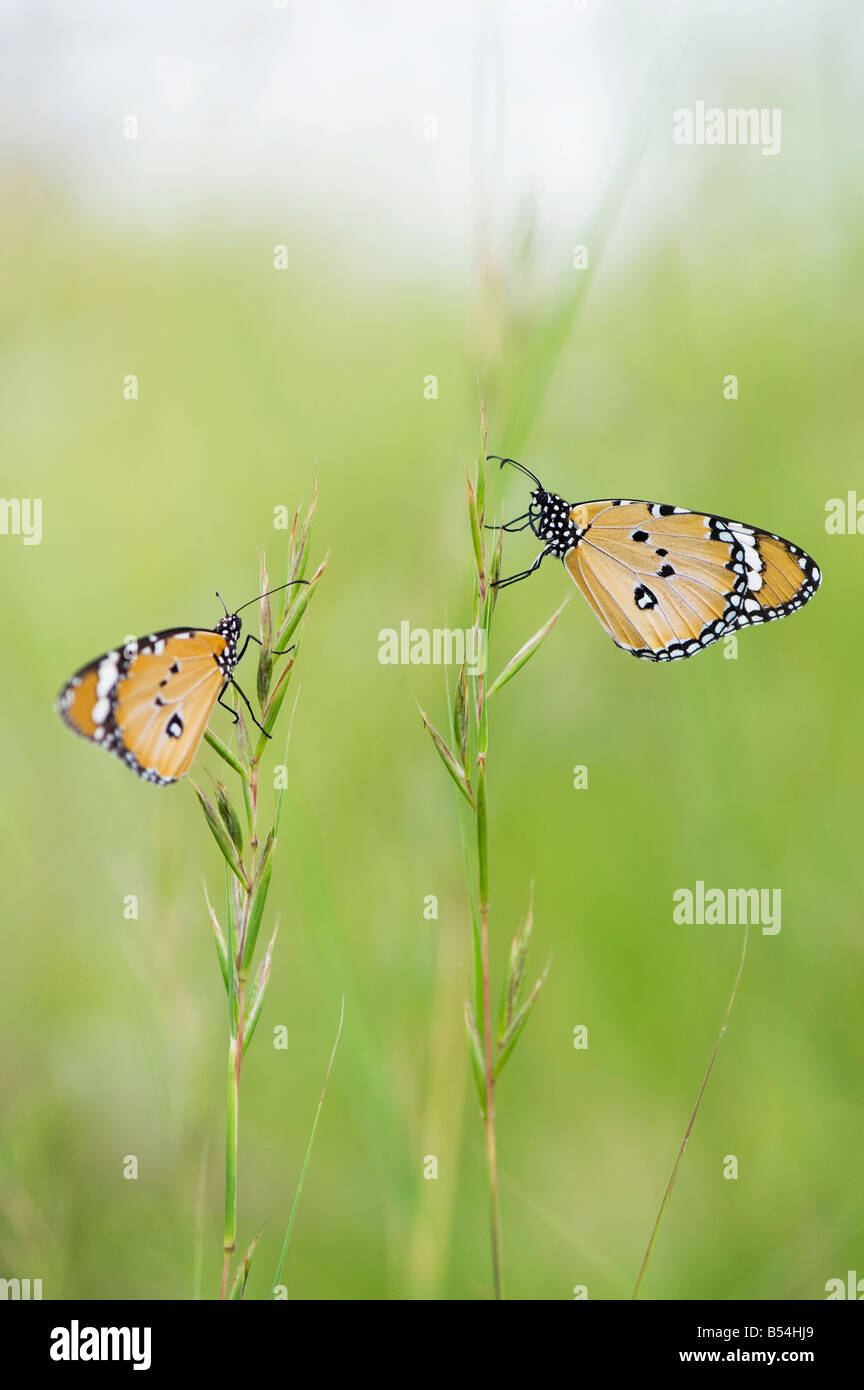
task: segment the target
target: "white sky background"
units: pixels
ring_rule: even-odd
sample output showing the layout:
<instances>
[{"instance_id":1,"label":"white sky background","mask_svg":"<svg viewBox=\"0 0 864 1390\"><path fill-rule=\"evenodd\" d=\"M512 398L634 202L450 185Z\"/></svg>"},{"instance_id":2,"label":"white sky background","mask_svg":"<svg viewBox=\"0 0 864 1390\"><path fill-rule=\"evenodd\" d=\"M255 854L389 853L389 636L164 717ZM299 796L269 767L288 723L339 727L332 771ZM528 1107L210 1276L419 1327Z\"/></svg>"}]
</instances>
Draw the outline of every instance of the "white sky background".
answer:
<instances>
[{"instance_id":1,"label":"white sky background","mask_svg":"<svg viewBox=\"0 0 864 1390\"><path fill-rule=\"evenodd\" d=\"M814 225L830 217L839 190L861 178L859 114L864 6L849 0L585 0L465 0L281 0L143 0L2 0L2 86L0 92L2 159L16 175L47 177L90 221L165 233L263 226L274 242L304 226L333 235L340 254L362 258L372 272L419 259L466 271L472 257L479 218L499 245L510 246L519 211L528 209L555 264L579 241L626 154L643 137L647 145L619 232L632 245L676 222L699 183L732 158L736 178L764 190L774 209ZM775 160L754 149L681 149L672 143L672 110L701 100L720 106L782 107L784 148ZM123 139L123 119L131 113L141 122L138 141ZM424 139L424 119L438 118L439 139Z\"/></svg>"}]
</instances>

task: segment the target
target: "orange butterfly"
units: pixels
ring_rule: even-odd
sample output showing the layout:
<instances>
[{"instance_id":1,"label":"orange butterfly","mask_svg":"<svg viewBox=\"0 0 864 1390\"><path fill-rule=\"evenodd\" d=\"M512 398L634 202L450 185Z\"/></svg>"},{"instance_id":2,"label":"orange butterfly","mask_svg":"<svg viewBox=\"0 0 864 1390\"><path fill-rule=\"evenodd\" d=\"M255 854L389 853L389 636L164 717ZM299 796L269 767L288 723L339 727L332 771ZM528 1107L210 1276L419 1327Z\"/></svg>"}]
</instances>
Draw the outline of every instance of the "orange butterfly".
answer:
<instances>
[{"instance_id":1,"label":"orange butterfly","mask_svg":"<svg viewBox=\"0 0 864 1390\"><path fill-rule=\"evenodd\" d=\"M237 647L242 624L238 614L248 603L220 619L214 629L172 628L130 641L86 664L66 682L55 703L62 720L76 733L121 759L144 780L163 787L176 781L191 765L216 702L222 704L237 722L239 715L221 699L228 686L233 685L247 706L255 724L264 731L233 674L250 641L261 642L249 633L239 654ZM267 593L291 587L285 584Z\"/></svg>"},{"instance_id":2,"label":"orange butterfly","mask_svg":"<svg viewBox=\"0 0 864 1390\"><path fill-rule=\"evenodd\" d=\"M618 646L640 658L661 662L688 657L739 628L779 619L802 607L814 595L821 581L820 571L806 551L775 534L724 517L646 501L611 499L574 504L544 489L534 474L513 459L492 456L519 469L535 482L528 511L500 529L510 532L530 529L547 544L529 569L497 582L500 588L530 576L548 554L559 557L600 621Z\"/></svg>"}]
</instances>

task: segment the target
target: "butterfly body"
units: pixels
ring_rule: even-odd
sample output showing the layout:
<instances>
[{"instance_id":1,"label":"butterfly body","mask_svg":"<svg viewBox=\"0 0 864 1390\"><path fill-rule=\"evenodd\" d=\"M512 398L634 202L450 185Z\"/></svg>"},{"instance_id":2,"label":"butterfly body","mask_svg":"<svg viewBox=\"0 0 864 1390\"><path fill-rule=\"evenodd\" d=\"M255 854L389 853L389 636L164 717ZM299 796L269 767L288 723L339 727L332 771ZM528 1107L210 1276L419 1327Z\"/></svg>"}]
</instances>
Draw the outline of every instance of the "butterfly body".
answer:
<instances>
[{"instance_id":1,"label":"butterfly body","mask_svg":"<svg viewBox=\"0 0 864 1390\"><path fill-rule=\"evenodd\" d=\"M530 569L498 582L499 588L527 577L550 555L558 557L615 643L637 657L655 661L683 659L741 628L779 619L802 607L818 589L822 574L805 550L773 533L726 517L643 500L602 499L574 504L546 490L530 472L535 484L527 514L502 528L507 531L530 529L546 544Z\"/></svg>"}]
</instances>

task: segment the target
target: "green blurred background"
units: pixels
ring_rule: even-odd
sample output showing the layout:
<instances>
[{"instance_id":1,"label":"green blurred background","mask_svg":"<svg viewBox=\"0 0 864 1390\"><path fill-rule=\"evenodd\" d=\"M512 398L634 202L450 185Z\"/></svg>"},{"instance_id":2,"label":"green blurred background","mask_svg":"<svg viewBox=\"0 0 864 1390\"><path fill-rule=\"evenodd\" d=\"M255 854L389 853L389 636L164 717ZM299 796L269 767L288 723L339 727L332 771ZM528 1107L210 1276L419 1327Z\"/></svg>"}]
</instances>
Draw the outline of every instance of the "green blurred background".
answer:
<instances>
[{"instance_id":1,"label":"green blurred background","mask_svg":"<svg viewBox=\"0 0 864 1390\"><path fill-rule=\"evenodd\" d=\"M639 496L727 513L787 535L815 554L824 588L802 614L679 666L635 662L613 646L577 593L534 662L493 703L490 753L492 942L495 982L535 881L534 974L552 955L548 982L498 1090L505 1293L512 1298L627 1298L723 1016L741 950L741 927L675 926L672 892L695 885L782 888L783 931L752 935L739 995L643 1288L648 1298L823 1298L825 1281L864 1268L861 1132L860 537L825 535L825 502L861 487L862 204L850 171L852 88L838 25L812 53L783 52L704 91L698 70L656 116L676 211L662 219L635 136L608 175L606 195L573 231L546 235L539 214L515 213L502 240L449 265L445 256L388 256L389 226L379 224L370 274L335 215L225 226L204 212L157 231L97 218L26 161L4 180L7 254L2 267L2 494L45 500L42 545L2 535L3 968L1 985L0 1276L42 1278L45 1297L185 1298L218 1294L222 1210L224 999L201 891L221 891L219 858L188 785L154 790L67 734L51 710L57 687L76 666L132 633L217 619L217 586L235 606L256 593L259 545L278 571L286 542L271 517L321 489L311 560L332 553L301 647L299 700L270 913L282 920L264 1019L244 1067L241 1108L240 1245L262 1230L248 1295L266 1298L344 994L346 1020L285 1273L290 1298L482 1298L491 1289L484 1154L461 1011L470 971L470 930L452 788L422 730L413 698L446 725L442 669L380 665L378 631L470 620L470 551L463 473L479 442L478 383L488 394L490 449L517 455L567 497ZM669 109L699 97L734 104L784 106L784 152L775 159L738 149L669 151ZM535 578L501 595L489 663L496 671L573 588L550 561ZM494 478L489 506L509 517L525 509L523 478ZM533 537L506 538L507 573L534 559ZM589 244L589 271L568 269L572 242ZM273 270L273 244L289 246L289 269ZM573 790L573 765L588 765L589 789ZM725 374L739 376L739 400L723 400ZM139 376L139 400L123 400L126 374ZM438 1156L439 1180L422 1180L426 1154ZM125 895L139 896L139 920L123 919ZM123 1180L126 1154L139 1157L139 1180ZM739 1157L738 1181L722 1178L727 1154ZM575 1025L588 1026L588 1050L572 1048ZM438 921L423 919L427 894L439 897ZM276 1026L288 1027L288 1051L271 1046Z\"/></svg>"}]
</instances>

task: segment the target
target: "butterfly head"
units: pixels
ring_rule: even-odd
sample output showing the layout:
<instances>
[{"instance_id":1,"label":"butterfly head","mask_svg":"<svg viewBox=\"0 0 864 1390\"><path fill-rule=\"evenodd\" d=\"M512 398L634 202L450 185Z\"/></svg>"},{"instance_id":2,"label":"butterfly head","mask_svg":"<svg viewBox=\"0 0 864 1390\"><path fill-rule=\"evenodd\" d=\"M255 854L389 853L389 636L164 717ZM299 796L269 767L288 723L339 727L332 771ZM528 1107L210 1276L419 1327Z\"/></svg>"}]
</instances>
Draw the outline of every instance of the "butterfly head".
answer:
<instances>
[{"instance_id":1,"label":"butterfly head","mask_svg":"<svg viewBox=\"0 0 864 1390\"><path fill-rule=\"evenodd\" d=\"M227 614L216 623L215 631L221 635L230 649L236 649L237 643L242 626L242 622L237 613Z\"/></svg>"},{"instance_id":2,"label":"butterfly head","mask_svg":"<svg viewBox=\"0 0 864 1390\"><path fill-rule=\"evenodd\" d=\"M557 542L565 537L569 538L573 530L573 524L571 518L572 504L559 496L539 488L532 491L528 516L531 528L538 538L550 542Z\"/></svg>"},{"instance_id":3,"label":"butterfly head","mask_svg":"<svg viewBox=\"0 0 864 1390\"><path fill-rule=\"evenodd\" d=\"M500 458L500 467L507 463L526 475L535 485L531 493L528 511L504 529L519 530L528 525L538 538L547 542L559 549L562 556L571 548L575 541L574 527L571 517L572 505L563 498L545 489L535 475L521 463L509 458Z\"/></svg>"}]
</instances>

